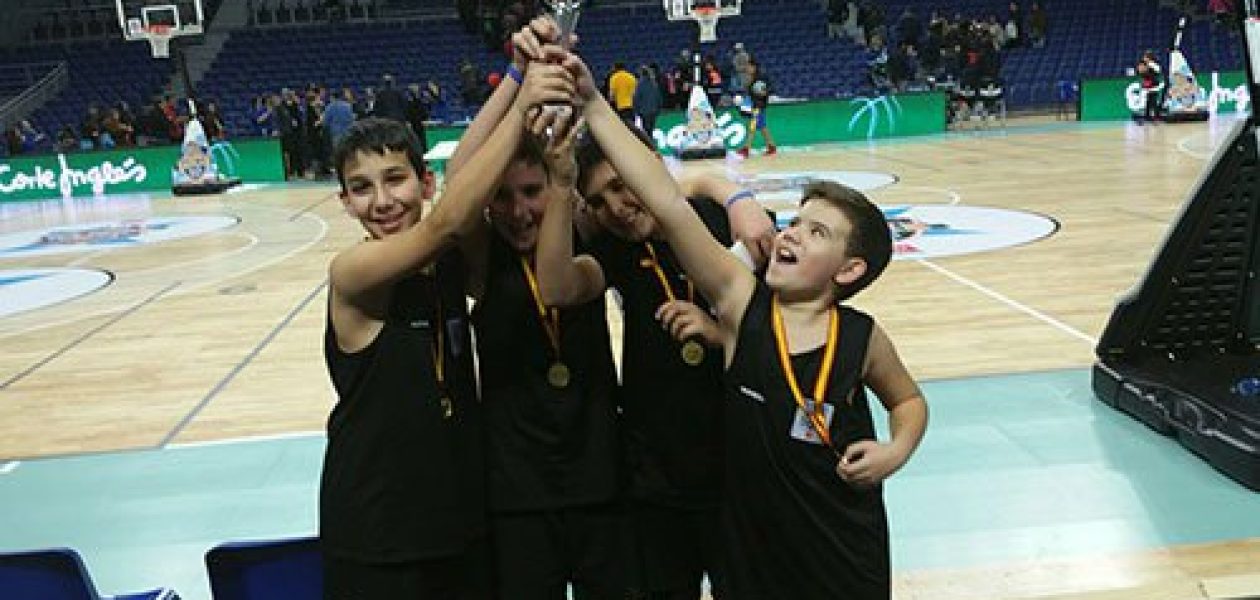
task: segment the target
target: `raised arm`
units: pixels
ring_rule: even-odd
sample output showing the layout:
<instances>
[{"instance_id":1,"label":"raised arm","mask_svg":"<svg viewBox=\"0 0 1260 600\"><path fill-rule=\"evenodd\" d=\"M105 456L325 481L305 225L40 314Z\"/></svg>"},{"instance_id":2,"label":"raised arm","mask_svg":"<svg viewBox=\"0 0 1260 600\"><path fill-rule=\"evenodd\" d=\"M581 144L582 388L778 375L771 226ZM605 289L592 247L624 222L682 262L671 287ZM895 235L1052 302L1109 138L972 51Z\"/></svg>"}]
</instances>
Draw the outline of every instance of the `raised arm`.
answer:
<instances>
[{"instance_id":1,"label":"raised arm","mask_svg":"<svg viewBox=\"0 0 1260 600\"><path fill-rule=\"evenodd\" d=\"M605 276L599 263L589 255L573 256L573 215L577 205L577 192L575 188L577 169L573 154L574 141L582 127L580 123L574 126L556 128L567 132L562 136L549 139L545 152L549 174L547 203L540 229L535 258L540 294L545 305L552 306L570 306L587 302L602 294L605 288ZM539 134L546 130L541 114L531 126L532 133Z\"/></svg>"},{"instance_id":2,"label":"raised arm","mask_svg":"<svg viewBox=\"0 0 1260 600\"><path fill-rule=\"evenodd\" d=\"M531 107L548 101L561 102L572 98L574 86L570 74L560 66L538 64L530 71L521 92L480 149L474 153L463 171L451 177L442 198L418 224L398 234L361 243L339 254L332 263L330 274L334 290L349 299L396 280L430 263L445 249L457 241L460 232L471 228L470 224L481 217L481 211L516 149L524 128L525 112ZM381 187L389 185L390 177L403 176L389 174ZM387 189L376 189L377 194L392 193Z\"/></svg>"},{"instance_id":3,"label":"raised arm","mask_svg":"<svg viewBox=\"0 0 1260 600\"><path fill-rule=\"evenodd\" d=\"M598 92L586 66L577 56L570 55L564 64L574 73L578 88L578 94L585 103L584 111L590 130L617 172L657 220L668 242L674 249L688 275L716 310L724 330L731 334L736 331L755 285L754 275L733 255L710 235L700 219L685 201L682 191L658 156L634 136Z\"/></svg>"},{"instance_id":4,"label":"raised arm","mask_svg":"<svg viewBox=\"0 0 1260 600\"><path fill-rule=\"evenodd\" d=\"M521 86L510 71L502 79L462 136L456 150L448 162L446 169L448 176L452 176L462 169L476 150L481 147L495 130L496 126L509 110ZM543 58L543 45L554 41L557 30L553 21L547 17L538 17L512 35L513 53L510 68L522 77L527 71L530 64Z\"/></svg>"},{"instance_id":5,"label":"raised arm","mask_svg":"<svg viewBox=\"0 0 1260 600\"><path fill-rule=\"evenodd\" d=\"M685 172L677 179L686 197L706 197L725 208L734 239L743 243L754 263L754 271L763 268L768 260L776 230L770 216L756 199L753 192L731 180L722 173L710 170L694 172Z\"/></svg>"}]
</instances>

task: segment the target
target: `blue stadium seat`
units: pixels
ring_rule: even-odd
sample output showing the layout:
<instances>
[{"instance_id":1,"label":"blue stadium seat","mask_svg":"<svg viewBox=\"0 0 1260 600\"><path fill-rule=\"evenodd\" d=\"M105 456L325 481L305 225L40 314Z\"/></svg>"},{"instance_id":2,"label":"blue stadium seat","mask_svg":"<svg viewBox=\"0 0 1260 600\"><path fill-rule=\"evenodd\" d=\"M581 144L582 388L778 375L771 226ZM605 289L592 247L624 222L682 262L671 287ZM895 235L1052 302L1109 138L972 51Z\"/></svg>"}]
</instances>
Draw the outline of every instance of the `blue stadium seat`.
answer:
<instances>
[{"instance_id":1,"label":"blue stadium seat","mask_svg":"<svg viewBox=\"0 0 1260 600\"><path fill-rule=\"evenodd\" d=\"M295 539L222 544L210 550L205 559L214 600L269 600L275 598L290 600L322 600L322 567L318 539L314 538Z\"/></svg>"},{"instance_id":2,"label":"blue stadium seat","mask_svg":"<svg viewBox=\"0 0 1260 600\"><path fill-rule=\"evenodd\" d=\"M15 553L0 554L0 597L11 600L178 600L178 596L171 590L165 588L144 592L110 597L99 595L80 557L74 550L62 548Z\"/></svg>"}]
</instances>

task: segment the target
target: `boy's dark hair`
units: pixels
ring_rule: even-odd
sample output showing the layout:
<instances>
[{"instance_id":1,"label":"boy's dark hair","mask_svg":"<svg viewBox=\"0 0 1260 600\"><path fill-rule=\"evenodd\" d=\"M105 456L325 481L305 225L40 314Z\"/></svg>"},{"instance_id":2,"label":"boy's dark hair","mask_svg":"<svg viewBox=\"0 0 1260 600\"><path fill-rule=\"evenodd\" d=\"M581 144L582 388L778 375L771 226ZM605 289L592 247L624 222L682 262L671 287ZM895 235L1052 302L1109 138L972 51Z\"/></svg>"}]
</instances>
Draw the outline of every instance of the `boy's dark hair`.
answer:
<instances>
[{"instance_id":1,"label":"boy's dark hair","mask_svg":"<svg viewBox=\"0 0 1260 600\"><path fill-rule=\"evenodd\" d=\"M893 250L890 230L883 212L862 193L849 187L832 181L817 180L807 184L803 191L801 206L811 200L821 200L839 209L850 223L851 227L845 250L848 256L863 259L867 264L866 271L859 279L848 285L836 286L837 300L846 300L864 289L880 276L890 262Z\"/></svg>"},{"instance_id":2,"label":"boy's dark hair","mask_svg":"<svg viewBox=\"0 0 1260 600\"><path fill-rule=\"evenodd\" d=\"M399 121L374 117L358 120L354 122L337 145L333 158L339 182L345 190L345 164L360 152L368 152L383 155L388 151L405 152L418 177L422 177L426 170L423 148L419 139L409 126Z\"/></svg>"},{"instance_id":3,"label":"boy's dark hair","mask_svg":"<svg viewBox=\"0 0 1260 600\"><path fill-rule=\"evenodd\" d=\"M516 149L509 164L514 164L517 162L523 162L531 166L537 166L541 167L549 179L550 175L546 160L543 142L530 135L523 135Z\"/></svg>"},{"instance_id":4,"label":"boy's dark hair","mask_svg":"<svg viewBox=\"0 0 1260 600\"><path fill-rule=\"evenodd\" d=\"M607 155L591 133L585 132L580 136L575 153L575 158L578 168L577 189L589 206L597 209L602 203L602 198L585 198L585 189L590 180L591 171L601 163L607 161ZM657 147L653 138L639 127L632 125L626 125L640 142L653 151L657 152Z\"/></svg>"}]
</instances>

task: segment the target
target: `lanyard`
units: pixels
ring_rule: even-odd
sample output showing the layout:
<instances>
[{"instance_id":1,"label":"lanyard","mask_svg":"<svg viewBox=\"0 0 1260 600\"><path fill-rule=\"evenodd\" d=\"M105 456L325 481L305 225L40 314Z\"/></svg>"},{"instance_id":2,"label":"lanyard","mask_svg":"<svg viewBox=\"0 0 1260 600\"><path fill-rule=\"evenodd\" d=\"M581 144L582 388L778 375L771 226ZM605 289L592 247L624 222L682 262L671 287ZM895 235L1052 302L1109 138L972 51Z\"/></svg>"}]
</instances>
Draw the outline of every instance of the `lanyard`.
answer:
<instances>
[{"instance_id":1,"label":"lanyard","mask_svg":"<svg viewBox=\"0 0 1260 600\"><path fill-rule=\"evenodd\" d=\"M654 247L651 242L645 240L644 244L651 259L651 267L655 273L661 285L667 299L672 303L677 300L673 290L662 268ZM689 278L687 282L688 290L688 301L694 303L694 286Z\"/></svg>"},{"instance_id":2,"label":"lanyard","mask_svg":"<svg viewBox=\"0 0 1260 600\"><path fill-rule=\"evenodd\" d=\"M557 310L553 308L549 309L543 304L537 280L527 260L522 256L520 260L538 315L557 359L560 355L560 347L559 314Z\"/></svg>"},{"instance_id":3,"label":"lanyard","mask_svg":"<svg viewBox=\"0 0 1260 600\"><path fill-rule=\"evenodd\" d=\"M806 412L816 432L825 445L832 447L830 433L827 427L823 406L834 362L839 332L839 317L837 307L831 306L827 340L822 363L814 387L813 410L809 410L791 364L788 349L787 338L779 305L777 293L772 299L773 331L781 366L796 403L802 412Z\"/></svg>"}]
</instances>

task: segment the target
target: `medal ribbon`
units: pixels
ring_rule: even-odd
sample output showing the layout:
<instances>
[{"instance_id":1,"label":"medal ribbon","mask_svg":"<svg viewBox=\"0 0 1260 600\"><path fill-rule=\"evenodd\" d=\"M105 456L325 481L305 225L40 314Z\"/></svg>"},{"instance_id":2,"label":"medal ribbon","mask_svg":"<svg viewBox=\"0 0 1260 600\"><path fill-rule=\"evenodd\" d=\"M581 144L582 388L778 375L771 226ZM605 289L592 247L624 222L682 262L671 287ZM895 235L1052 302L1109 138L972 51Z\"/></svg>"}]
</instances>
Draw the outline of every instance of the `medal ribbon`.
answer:
<instances>
[{"instance_id":1,"label":"medal ribbon","mask_svg":"<svg viewBox=\"0 0 1260 600\"><path fill-rule=\"evenodd\" d=\"M826 446L832 447L831 437L827 425L823 405L834 362L839 332L839 315L835 306L831 306L827 339L823 359L814 387L813 410L808 409L790 361L787 338L777 295L772 298L773 331L781 366L796 403L802 412L808 415L814 429Z\"/></svg>"},{"instance_id":2,"label":"medal ribbon","mask_svg":"<svg viewBox=\"0 0 1260 600\"><path fill-rule=\"evenodd\" d=\"M657 277L668 300L672 302L677 300L673 290L661 266L656 252L651 242L645 241L644 244L652 262L651 266ZM687 282L688 290L688 301L694 303L694 286L689 278Z\"/></svg>"},{"instance_id":3,"label":"medal ribbon","mask_svg":"<svg viewBox=\"0 0 1260 600\"><path fill-rule=\"evenodd\" d=\"M557 361L560 356L560 349L559 312L554 308L548 309L542 301L538 283L533 271L526 259L522 256L520 260L538 315L552 347Z\"/></svg>"},{"instance_id":4,"label":"medal ribbon","mask_svg":"<svg viewBox=\"0 0 1260 600\"><path fill-rule=\"evenodd\" d=\"M433 361L436 380L439 389L445 394L445 325L443 309L439 291L437 300L436 315L433 323L433 327L435 331L435 342L432 347Z\"/></svg>"}]
</instances>

